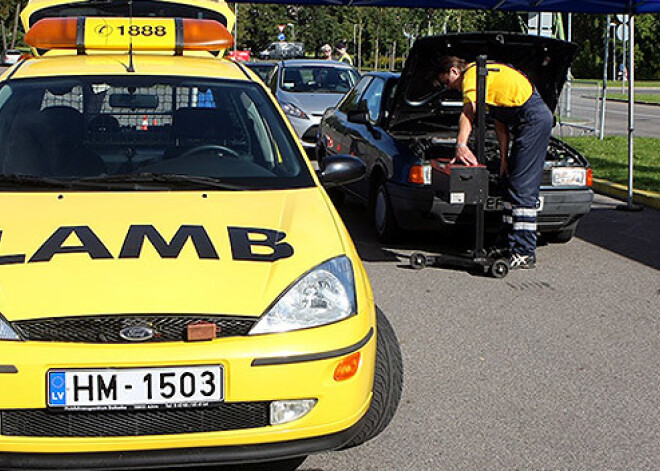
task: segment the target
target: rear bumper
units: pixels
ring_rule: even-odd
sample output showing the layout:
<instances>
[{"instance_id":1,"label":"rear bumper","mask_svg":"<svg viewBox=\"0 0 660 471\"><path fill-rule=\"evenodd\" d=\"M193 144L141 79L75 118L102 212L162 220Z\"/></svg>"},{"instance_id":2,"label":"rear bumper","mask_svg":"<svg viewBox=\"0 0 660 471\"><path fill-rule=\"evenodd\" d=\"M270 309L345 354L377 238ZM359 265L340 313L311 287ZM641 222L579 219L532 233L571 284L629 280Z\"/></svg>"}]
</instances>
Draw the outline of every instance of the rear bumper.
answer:
<instances>
[{"instance_id":1,"label":"rear bumper","mask_svg":"<svg viewBox=\"0 0 660 471\"><path fill-rule=\"evenodd\" d=\"M337 449L347 443L359 431L363 420L343 431L324 436L285 442L254 445L176 449L90 453L0 453L0 469L7 470L56 470L95 469L99 470L118 469L129 469L149 467L159 467L201 466L269 461L297 457L319 452Z\"/></svg>"},{"instance_id":2,"label":"rear bumper","mask_svg":"<svg viewBox=\"0 0 660 471\"><path fill-rule=\"evenodd\" d=\"M387 187L396 220L401 227L413 230L423 230L438 229L444 226L452 226L474 224L474 208L460 204L450 204L435 196L431 188L416 188L397 184L390 182ZM593 199L593 191L589 189L548 189L542 188L540 193L544 201L543 209L538 213L537 219L538 231L543 232L551 232L560 230L578 220L590 210ZM487 229L494 230L501 224L501 211L487 211L485 220Z\"/></svg>"}]
</instances>

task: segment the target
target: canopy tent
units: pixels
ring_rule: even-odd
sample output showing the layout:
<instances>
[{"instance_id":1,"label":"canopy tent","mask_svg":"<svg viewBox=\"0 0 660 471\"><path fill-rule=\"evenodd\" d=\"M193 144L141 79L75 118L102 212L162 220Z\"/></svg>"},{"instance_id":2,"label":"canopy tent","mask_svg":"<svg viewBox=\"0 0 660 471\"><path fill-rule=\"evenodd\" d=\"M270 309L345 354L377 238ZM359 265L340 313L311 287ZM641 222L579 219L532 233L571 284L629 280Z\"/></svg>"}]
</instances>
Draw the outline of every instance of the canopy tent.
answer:
<instances>
[{"instance_id":1,"label":"canopy tent","mask_svg":"<svg viewBox=\"0 0 660 471\"><path fill-rule=\"evenodd\" d=\"M633 205L633 167L634 145L634 76L635 68L634 63L634 17L638 14L660 12L660 0L467 0L463 1L457 0L243 0L233 3L253 3L344 6L419 8L456 9L511 11L524 12L553 12L607 14L621 13L630 15L630 29L629 58L630 69L628 99L628 193L627 204L621 209L642 209Z\"/></svg>"},{"instance_id":2,"label":"canopy tent","mask_svg":"<svg viewBox=\"0 0 660 471\"><path fill-rule=\"evenodd\" d=\"M358 6L416 8L490 10L530 12L534 11L553 12L591 13L597 14L614 13L624 13L635 14L660 12L660 0L467 0L463 1L459 0L246 0L233 3L257 3L311 5Z\"/></svg>"}]
</instances>

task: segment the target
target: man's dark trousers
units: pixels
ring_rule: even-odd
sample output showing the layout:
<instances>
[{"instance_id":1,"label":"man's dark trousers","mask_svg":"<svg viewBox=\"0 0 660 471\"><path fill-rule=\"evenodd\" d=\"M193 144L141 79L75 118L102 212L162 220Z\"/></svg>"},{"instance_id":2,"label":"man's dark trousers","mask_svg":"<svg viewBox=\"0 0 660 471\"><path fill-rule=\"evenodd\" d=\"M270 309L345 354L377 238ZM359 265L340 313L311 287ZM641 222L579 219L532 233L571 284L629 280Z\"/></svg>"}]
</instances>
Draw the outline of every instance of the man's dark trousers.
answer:
<instances>
[{"instance_id":1,"label":"man's dark trousers","mask_svg":"<svg viewBox=\"0 0 660 471\"><path fill-rule=\"evenodd\" d=\"M510 154L507 161L508 167L507 191L505 195L503 220L508 240L509 248L512 253L523 255L535 255L536 243L536 216L539 191L546 154L553 123L552 114L535 89L533 95L520 107L492 107L491 112L495 119L504 123L510 128L513 140Z\"/></svg>"}]
</instances>

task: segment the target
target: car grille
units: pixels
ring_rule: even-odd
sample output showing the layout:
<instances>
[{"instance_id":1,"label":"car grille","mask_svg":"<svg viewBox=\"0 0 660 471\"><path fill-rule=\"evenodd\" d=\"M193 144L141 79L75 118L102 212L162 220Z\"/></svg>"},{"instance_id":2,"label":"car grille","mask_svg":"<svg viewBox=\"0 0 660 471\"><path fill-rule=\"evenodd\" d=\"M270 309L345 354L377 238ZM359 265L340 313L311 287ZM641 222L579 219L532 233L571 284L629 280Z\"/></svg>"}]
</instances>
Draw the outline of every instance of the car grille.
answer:
<instances>
[{"instance_id":1,"label":"car grille","mask_svg":"<svg viewBox=\"0 0 660 471\"><path fill-rule=\"evenodd\" d=\"M32 410L13 410L0 412L1 422L0 435L9 436L40 437L110 437L160 435L210 432L265 427L269 425L269 402L245 402L241 403L223 403L216 407L138 411L80 412L52 412L44 409Z\"/></svg>"},{"instance_id":2,"label":"car grille","mask_svg":"<svg viewBox=\"0 0 660 471\"><path fill-rule=\"evenodd\" d=\"M154 335L151 339L141 342L167 342L184 340L187 326L197 322L214 322L217 327L217 337L245 336L256 322L255 318L243 318L220 316L188 315L104 315L100 316L87 316L60 318L47 318L13 322L12 325L25 340L86 343L127 343L118 333L126 327L135 326L147 326L153 329Z\"/></svg>"}]
</instances>

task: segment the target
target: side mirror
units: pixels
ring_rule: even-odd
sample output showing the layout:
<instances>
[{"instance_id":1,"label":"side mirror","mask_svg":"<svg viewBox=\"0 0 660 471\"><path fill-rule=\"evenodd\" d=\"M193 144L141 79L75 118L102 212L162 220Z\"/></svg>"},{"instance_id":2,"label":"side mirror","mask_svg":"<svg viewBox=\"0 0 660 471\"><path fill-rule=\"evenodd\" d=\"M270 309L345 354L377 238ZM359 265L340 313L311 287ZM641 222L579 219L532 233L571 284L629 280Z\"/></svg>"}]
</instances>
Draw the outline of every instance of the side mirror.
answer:
<instances>
[{"instance_id":1,"label":"side mirror","mask_svg":"<svg viewBox=\"0 0 660 471\"><path fill-rule=\"evenodd\" d=\"M334 155L323 158L323 169L317 172L322 184L326 188L330 188L341 185L355 182L363 178L366 173L366 167L363 161L354 156L346 155Z\"/></svg>"},{"instance_id":2,"label":"side mirror","mask_svg":"<svg viewBox=\"0 0 660 471\"><path fill-rule=\"evenodd\" d=\"M368 111L360 110L352 110L347 113L347 120L352 123L359 124L370 125L371 123Z\"/></svg>"}]
</instances>

